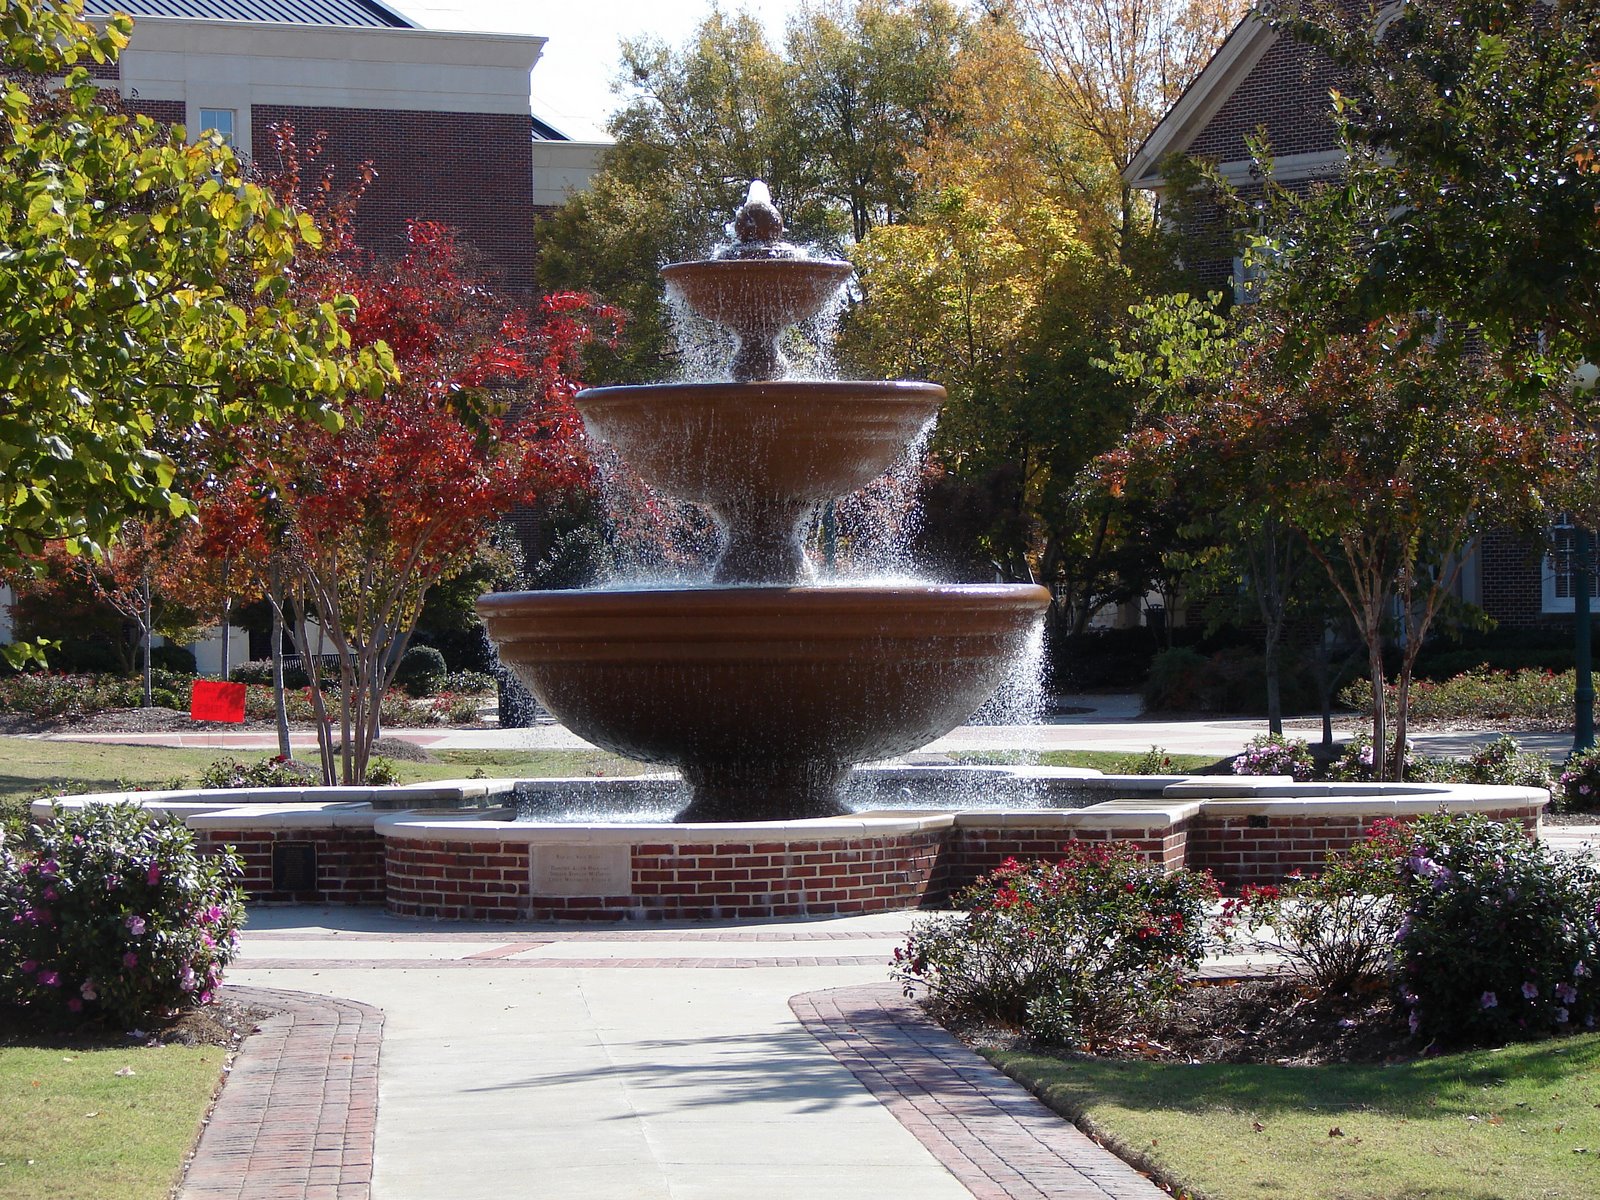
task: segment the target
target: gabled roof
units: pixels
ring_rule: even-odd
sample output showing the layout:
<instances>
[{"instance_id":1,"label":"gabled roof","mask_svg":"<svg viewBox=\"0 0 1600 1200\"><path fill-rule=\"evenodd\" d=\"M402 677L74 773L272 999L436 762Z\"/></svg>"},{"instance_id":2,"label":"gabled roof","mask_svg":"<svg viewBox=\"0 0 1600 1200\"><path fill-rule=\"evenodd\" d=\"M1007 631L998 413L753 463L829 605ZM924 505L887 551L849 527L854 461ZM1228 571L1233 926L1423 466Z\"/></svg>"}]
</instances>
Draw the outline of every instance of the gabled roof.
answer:
<instances>
[{"instance_id":1,"label":"gabled roof","mask_svg":"<svg viewBox=\"0 0 1600 1200\"><path fill-rule=\"evenodd\" d=\"M121 12L133 17L160 17L352 27L418 28L413 22L376 0L85 0L85 12L92 16L106 16Z\"/></svg>"},{"instance_id":2,"label":"gabled roof","mask_svg":"<svg viewBox=\"0 0 1600 1200\"><path fill-rule=\"evenodd\" d=\"M1135 188L1160 187L1159 163L1170 154L1183 152L1276 41L1279 35L1253 12L1246 15L1143 143L1121 176Z\"/></svg>"}]
</instances>

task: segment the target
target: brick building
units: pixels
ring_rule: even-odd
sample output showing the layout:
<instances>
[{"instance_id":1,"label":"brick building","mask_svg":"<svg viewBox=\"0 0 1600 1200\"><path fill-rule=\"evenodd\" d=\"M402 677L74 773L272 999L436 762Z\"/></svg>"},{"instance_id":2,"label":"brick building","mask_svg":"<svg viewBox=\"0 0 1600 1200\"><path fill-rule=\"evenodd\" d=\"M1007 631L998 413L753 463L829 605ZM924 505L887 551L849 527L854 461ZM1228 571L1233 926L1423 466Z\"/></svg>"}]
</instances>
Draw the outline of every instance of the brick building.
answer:
<instances>
[{"instance_id":1,"label":"brick building","mask_svg":"<svg viewBox=\"0 0 1600 1200\"><path fill-rule=\"evenodd\" d=\"M271 126L292 123L303 146L318 132L326 132L329 157L347 172L370 160L377 173L359 211L358 231L364 243L379 250L399 237L410 217L449 223L480 251L503 287L526 291L534 286L533 218L587 182L602 146L572 140L530 111L530 78L546 39L521 35L447 32L421 28L377 0L86 0L90 17L125 11L135 19L132 37L118 64L105 70L130 108L189 130L217 129L240 151L261 160L272 154Z\"/></svg>"},{"instance_id":2,"label":"brick building","mask_svg":"<svg viewBox=\"0 0 1600 1200\"><path fill-rule=\"evenodd\" d=\"M1254 174L1246 139L1262 129L1273 152L1275 179L1289 187L1303 187L1335 173L1343 158L1334 127L1329 91L1337 82L1331 64L1310 48L1274 31L1267 23L1250 14L1237 27L1144 143L1123 175L1128 184L1160 194L1166 185L1162 166L1173 154L1210 161L1231 184L1247 192ZM1552 532L1553 554L1504 530L1485 535L1469 551L1457 586L1462 600L1480 607L1502 627L1563 629L1570 626L1573 607L1570 568L1571 527L1559 526ZM1207 288L1231 289L1236 299L1245 299L1248 281L1220 212L1202 213L1195 227L1184 231L1193 250L1190 265Z\"/></svg>"}]
</instances>

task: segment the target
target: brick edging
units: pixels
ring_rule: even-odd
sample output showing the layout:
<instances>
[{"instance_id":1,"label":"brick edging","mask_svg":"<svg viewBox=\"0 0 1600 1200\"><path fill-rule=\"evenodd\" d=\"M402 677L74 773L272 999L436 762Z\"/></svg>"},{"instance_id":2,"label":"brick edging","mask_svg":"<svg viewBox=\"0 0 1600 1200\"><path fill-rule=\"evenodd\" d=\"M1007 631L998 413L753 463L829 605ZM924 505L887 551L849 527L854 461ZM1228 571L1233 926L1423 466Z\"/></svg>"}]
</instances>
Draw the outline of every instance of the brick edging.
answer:
<instances>
[{"instance_id":1,"label":"brick edging","mask_svg":"<svg viewBox=\"0 0 1600 1200\"><path fill-rule=\"evenodd\" d=\"M326 1200L370 1200L383 1012L367 1004L298 992L229 985L222 997L275 1011L244 1041L205 1127L177 1195L178 1200L271 1200L288 1195Z\"/></svg>"},{"instance_id":2,"label":"brick edging","mask_svg":"<svg viewBox=\"0 0 1600 1200\"><path fill-rule=\"evenodd\" d=\"M789 1005L806 1029L846 1068L979 1200L1171 1200L1167 1194L932 1022L892 984L875 984L805 993L791 998Z\"/></svg>"}]
</instances>

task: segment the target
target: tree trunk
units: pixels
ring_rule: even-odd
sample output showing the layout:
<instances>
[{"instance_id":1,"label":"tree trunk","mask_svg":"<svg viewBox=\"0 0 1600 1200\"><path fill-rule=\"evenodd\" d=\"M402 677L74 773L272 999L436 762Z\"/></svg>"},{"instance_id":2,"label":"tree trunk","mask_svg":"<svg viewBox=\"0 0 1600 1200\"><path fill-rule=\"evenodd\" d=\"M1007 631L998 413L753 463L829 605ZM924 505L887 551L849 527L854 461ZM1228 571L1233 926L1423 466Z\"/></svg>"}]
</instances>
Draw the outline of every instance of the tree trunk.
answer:
<instances>
[{"instance_id":1,"label":"tree trunk","mask_svg":"<svg viewBox=\"0 0 1600 1200\"><path fill-rule=\"evenodd\" d=\"M231 672L230 635L231 596L229 589L230 557L224 553L221 565L221 588L222 592L221 611L221 629L222 643L220 651L220 676L223 681L228 681Z\"/></svg>"},{"instance_id":2,"label":"tree trunk","mask_svg":"<svg viewBox=\"0 0 1600 1200\"><path fill-rule=\"evenodd\" d=\"M1275 627L1269 626L1264 644L1264 669L1269 732L1279 736L1283 735L1283 721L1281 697L1280 662L1280 631Z\"/></svg>"},{"instance_id":3,"label":"tree trunk","mask_svg":"<svg viewBox=\"0 0 1600 1200\"><path fill-rule=\"evenodd\" d=\"M271 631L271 652L274 705L279 751L279 755L286 759L293 756L287 717L282 646L284 633L283 604L281 569L275 561L269 568L269 604L272 610Z\"/></svg>"},{"instance_id":4,"label":"tree trunk","mask_svg":"<svg viewBox=\"0 0 1600 1200\"><path fill-rule=\"evenodd\" d=\"M1385 681L1382 657L1382 638L1377 629L1369 630L1368 643L1369 673L1373 694L1373 721L1371 746L1372 776L1375 781L1386 781L1388 777L1388 753Z\"/></svg>"},{"instance_id":5,"label":"tree trunk","mask_svg":"<svg viewBox=\"0 0 1600 1200\"><path fill-rule=\"evenodd\" d=\"M151 657L153 633L153 605L150 572L146 566L141 579L141 599L140 622L143 680L143 706L148 708L153 706L153 674Z\"/></svg>"}]
</instances>

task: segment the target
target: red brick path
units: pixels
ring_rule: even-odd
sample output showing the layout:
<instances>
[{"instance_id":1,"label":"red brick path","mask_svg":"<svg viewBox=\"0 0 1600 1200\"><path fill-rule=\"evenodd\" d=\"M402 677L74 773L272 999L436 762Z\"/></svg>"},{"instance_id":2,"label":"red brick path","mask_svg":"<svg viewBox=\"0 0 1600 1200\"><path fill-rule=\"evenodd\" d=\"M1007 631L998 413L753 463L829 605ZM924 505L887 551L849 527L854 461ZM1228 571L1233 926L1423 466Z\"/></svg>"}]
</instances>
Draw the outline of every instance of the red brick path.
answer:
<instances>
[{"instance_id":1,"label":"red brick path","mask_svg":"<svg viewBox=\"0 0 1600 1200\"><path fill-rule=\"evenodd\" d=\"M1167 1194L1027 1093L1024 1089L923 1016L891 983L812 992L793 997L789 1004L804 1026L979 1200L1170 1200Z\"/></svg>"},{"instance_id":2,"label":"red brick path","mask_svg":"<svg viewBox=\"0 0 1600 1200\"><path fill-rule=\"evenodd\" d=\"M203 1132L177 1200L370 1200L378 1090L378 1064L384 1015L378 1009L357 1002L268 989L228 987L224 995L247 1004L276 1010L244 1044Z\"/></svg>"}]
</instances>

